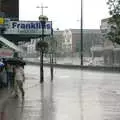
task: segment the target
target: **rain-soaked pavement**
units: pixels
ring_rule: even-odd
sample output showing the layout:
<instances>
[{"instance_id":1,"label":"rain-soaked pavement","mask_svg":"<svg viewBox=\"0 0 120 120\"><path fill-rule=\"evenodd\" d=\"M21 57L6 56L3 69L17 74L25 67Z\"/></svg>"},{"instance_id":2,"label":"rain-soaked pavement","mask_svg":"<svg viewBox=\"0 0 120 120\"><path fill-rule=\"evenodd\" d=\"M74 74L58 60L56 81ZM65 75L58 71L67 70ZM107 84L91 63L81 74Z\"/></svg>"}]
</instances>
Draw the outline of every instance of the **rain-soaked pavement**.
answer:
<instances>
[{"instance_id":1,"label":"rain-soaked pavement","mask_svg":"<svg viewBox=\"0 0 120 120\"><path fill-rule=\"evenodd\" d=\"M109 73L105 72L87 71L77 70L57 69L56 67L55 72L54 80L51 84L50 79L50 77L49 68L44 68L45 80L44 84L42 86L39 82L39 66L26 66L25 68L26 80L24 87L26 92L25 97L22 101L22 98L20 96L17 100L11 97L6 101L2 104L1 111L1 116L3 116L4 117L0 119L2 120L120 120L120 74L118 73Z\"/></svg>"}]
</instances>

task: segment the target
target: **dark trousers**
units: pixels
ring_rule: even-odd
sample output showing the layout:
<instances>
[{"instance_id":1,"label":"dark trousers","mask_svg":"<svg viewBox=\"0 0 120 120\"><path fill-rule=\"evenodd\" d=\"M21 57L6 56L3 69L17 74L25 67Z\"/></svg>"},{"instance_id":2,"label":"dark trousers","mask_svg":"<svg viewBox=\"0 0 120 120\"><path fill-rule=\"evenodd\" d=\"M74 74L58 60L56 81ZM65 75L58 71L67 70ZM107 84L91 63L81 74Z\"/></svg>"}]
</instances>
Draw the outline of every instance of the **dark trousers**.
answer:
<instances>
[{"instance_id":1,"label":"dark trousers","mask_svg":"<svg viewBox=\"0 0 120 120\"><path fill-rule=\"evenodd\" d=\"M13 72L7 72L7 86L11 86L9 87L12 88L14 87L14 76Z\"/></svg>"}]
</instances>

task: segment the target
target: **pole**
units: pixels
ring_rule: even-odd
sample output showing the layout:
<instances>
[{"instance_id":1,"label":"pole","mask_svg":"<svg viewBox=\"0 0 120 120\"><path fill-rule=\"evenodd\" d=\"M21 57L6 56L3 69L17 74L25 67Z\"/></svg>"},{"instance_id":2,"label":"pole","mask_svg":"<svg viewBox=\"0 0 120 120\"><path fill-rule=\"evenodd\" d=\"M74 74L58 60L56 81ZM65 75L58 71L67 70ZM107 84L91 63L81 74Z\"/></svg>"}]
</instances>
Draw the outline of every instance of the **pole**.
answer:
<instances>
[{"instance_id":1,"label":"pole","mask_svg":"<svg viewBox=\"0 0 120 120\"><path fill-rule=\"evenodd\" d=\"M51 28L52 30L51 35L52 35L51 48L50 63L51 65L50 72L51 70L51 81L53 81L53 71L54 73L53 68L53 28Z\"/></svg>"},{"instance_id":2,"label":"pole","mask_svg":"<svg viewBox=\"0 0 120 120\"><path fill-rule=\"evenodd\" d=\"M44 52L42 48L41 50L40 54L41 52L40 65L40 83L43 83L44 81L44 76L43 63L43 56ZM42 35L41 38L42 36L42 41L44 41L44 25L42 25ZM43 23L42 22L42 24L43 24Z\"/></svg>"},{"instance_id":3,"label":"pole","mask_svg":"<svg viewBox=\"0 0 120 120\"><path fill-rule=\"evenodd\" d=\"M41 55L40 60L40 83L43 83L44 79L44 75L42 74L44 74L43 65L43 51L41 51L40 54Z\"/></svg>"},{"instance_id":4,"label":"pole","mask_svg":"<svg viewBox=\"0 0 120 120\"><path fill-rule=\"evenodd\" d=\"M80 30L81 36L81 48L80 46L81 49L80 53L81 51L81 66L83 66L83 0L81 0L81 32Z\"/></svg>"},{"instance_id":5,"label":"pole","mask_svg":"<svg viewBox=\"0 0 120 120\"><path fill-rule=\"evenodd\" d=\"M42 35L41 36L43 42L44 40L44 32L45 24L48 19L48 18L45 17L47 16L43 16L43 9L45 8L49 8L47 6L43 6L41 3L41 7L37 6L37 8L41 8L41 16L39 18L40 22L41 20L42 30ZM43 61L44 49L41 48L40 55L40 83L43 83L44 81L44 74L43 65ZM44 47L44 46L43 45L43 47Z\"/></svg>"},{"instance_id":6,"label":"pole","mask_svg":"<svg viewBox=\"0 0 120 120\"><path fill-rule=\"evenodd\" d=\"M43 15L43 8L44 8L43 4L41 4L41 15Z\"/></svg>"},{"instance_id":7,"label":"pole","mask_svg":"<svg viewBox=\"0 0 120 120\"><path fill-rule=\"evenodd\" d=\"M81 0L81 32L80 30L81 34L81 66L83 66L83 0ZM81 99L80 99L81 113L81 120L85 119L83 117L83 109L82 96L82 80L81 78L81 82L80 86L81 84L80 89L80 95ZM82 78L82 73L81 76Z\"/></svg>"},{"instance_id":8,"label":"pole","mask_svg":"<svg viewBox=\"0 0 120 120\"><path fill-rule=\"evenodd\" d=\"M53 55L54 54L50 53L50 66L51 64L50 68L51 80L52 82L53 80Z\"/></svg>"}]
</instances>

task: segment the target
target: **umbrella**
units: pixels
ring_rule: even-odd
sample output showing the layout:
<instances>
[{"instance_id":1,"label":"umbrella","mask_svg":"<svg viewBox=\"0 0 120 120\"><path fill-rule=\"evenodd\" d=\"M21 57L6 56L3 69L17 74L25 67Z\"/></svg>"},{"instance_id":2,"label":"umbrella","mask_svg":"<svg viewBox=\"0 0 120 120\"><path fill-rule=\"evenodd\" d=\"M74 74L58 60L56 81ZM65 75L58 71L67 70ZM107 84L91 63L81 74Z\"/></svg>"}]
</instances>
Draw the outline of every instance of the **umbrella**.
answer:
<instances>
[{"instance_id":1,"label":"umbrella","mask_svg":"<svg viewBox=\"0 0 120 120\"><path fill-rule=\"evenodd\" d=\"M6 65L2 62L0 62L0 67L4 67L2 66Z\"/></svg>"},{"instance_id":2,"label":"umbrella","mask_svg":"<svg viewBox=\"0 0 120 120\"><path fill-rule=\"evenodd\" d=\"M17 58L7 58L6 61L6 63L13 65L26 65L25 61Z\"/></svg>"}]
</instances>

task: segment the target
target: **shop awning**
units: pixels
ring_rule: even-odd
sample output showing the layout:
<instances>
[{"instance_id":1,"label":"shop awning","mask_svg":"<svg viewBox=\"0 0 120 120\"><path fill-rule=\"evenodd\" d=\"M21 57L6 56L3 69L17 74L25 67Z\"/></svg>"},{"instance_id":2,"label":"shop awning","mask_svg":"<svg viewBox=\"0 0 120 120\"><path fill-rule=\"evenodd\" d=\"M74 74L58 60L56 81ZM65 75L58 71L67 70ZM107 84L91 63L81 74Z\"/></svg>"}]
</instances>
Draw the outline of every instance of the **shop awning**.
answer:
<instances>
[{"instance_id":1,"label":"shop awning","mask_svg":"<svg viewBox=\"0 0 120 120\"><path fill-rule=\"evenodd\" d=\"M0 41L6 45L11 48L17 52L23 52L23 48L22 50L20 47L9 41L5 38L1 36L0 37Z\"/></svg>"}]
</instances>

